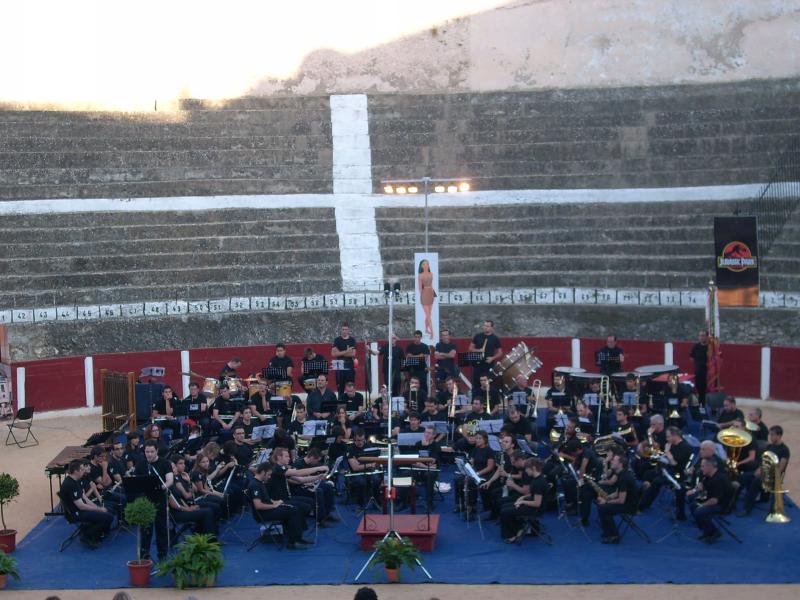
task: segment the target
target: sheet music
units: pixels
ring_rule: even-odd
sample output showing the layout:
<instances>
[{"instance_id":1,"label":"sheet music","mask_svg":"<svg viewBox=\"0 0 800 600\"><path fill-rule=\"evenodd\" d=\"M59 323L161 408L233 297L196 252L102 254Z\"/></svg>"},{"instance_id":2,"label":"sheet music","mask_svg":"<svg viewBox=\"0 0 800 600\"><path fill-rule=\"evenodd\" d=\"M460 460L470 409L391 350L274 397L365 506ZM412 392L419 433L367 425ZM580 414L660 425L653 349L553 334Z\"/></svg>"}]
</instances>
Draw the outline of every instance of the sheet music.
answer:
<instances>
[{"instance_id":1,"label":"sheet music","mask_svg":"<svg viewBox=\"0 0 800 600\"><path fill-rule=\"evenodd\" d=\"M404 413L405 411L405 398L401 396L396 397L391 397L391 406L390 410L393 412Z\"/></svg>"},{"instance_id":2,"label":"sheet music","mask_svg":"<svg viewBox=\"0 0 800 600\"><path fill-rule=\"evenodd\" d=\"M499 433L503 426L503 419L487 419L485 420L480 420L478 424L478 430L482 429L488 433Z\"/></svg>"},{"instance_id":3,"label":"sheet music","mask_svg":"<svg viewBox=\"0 0 800 600\"><path fill-rule=\"evenodd\" d=\"M638 393L627 391L622 393L622 404L626 406L634 406L638 404Z\"/></svg>"},{"instance_id":4,"label":"sheet music","mask_svg":"<svg viewBox=\"0 0 800 600\"><path fill-rule=\"evenodd\" d=\"M598 406L600 403L600 398L598 394L594 393L585 393L582 399L584 403L588 406Z\"/></svg>"},{"instance_id":5,"label":"sheet music","mask_svg":"<svg viewBox=\"0 0 800 600\"><path fill-rule=\"evenodd\" d=\"M308 420L303 423L303 436L321 436L326 434L328 422L324 420Z\"/></svg>"},{"instance_id":6,"label":"sheet music","mask_svg":"<svg viewBox=\"0 0 800 600\"><path fill-rule=\"evenodd\" d=\"M512 400L512 404L517 405L525 405L528 403L527 396L525 392L518 391L511 394Z\"/></svg>"},{"instance_id":7,"label":"sheet music","mask_svg":"<svg viewBox=\"0 0 800 600\"><path fill-rule=\"evenodd\" d=\"M415 446L417 442L421 442L424 438L424 433L398 433L398 446Z\"/></svg>"},{"instance_id":8,"label":"sheet music","mask_svg":"<svg viewBox=\"0 0 800 600\"><path fill-rule=\"evenodd\" d=\"M448 431L448 423L445 421L424 421L426 422L421 422L421 426L426 428L431 426L436 434L446 434Z\"/></svg>"},{"instance_id":9,"label":"sheet music","mask_svg":"<svg viewBox=\"0 0 800 600\"><path fill-rule=\"evenodd\" d=\"M266 439L270 439L274 437L276 426L276 424L268 424L264 425L254 426L251 436L251 439L255 440Z\"/></svg>"}]
</instances>

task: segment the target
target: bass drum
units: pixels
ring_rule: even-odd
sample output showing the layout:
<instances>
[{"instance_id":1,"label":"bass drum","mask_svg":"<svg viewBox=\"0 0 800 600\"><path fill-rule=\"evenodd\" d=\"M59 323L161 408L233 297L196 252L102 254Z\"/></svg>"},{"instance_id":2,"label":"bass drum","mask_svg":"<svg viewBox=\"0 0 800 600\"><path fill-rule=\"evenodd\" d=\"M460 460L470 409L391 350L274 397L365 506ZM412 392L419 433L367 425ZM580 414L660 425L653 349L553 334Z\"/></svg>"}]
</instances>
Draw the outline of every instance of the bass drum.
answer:
<instances>
[{"instance_id":1,"label":"bass drum","mask_svg":"<svg viewBox=\"0 0 800 600\"><path fill-rule=\"evenodd\" d=\"M219 380L212 378L206 378L203 383L202 392L207 398L216 398L219 394Z\"/></svg>"},{"instance_id":2,"label":"bass drum","mask_svg":"<svg viewBox=\"0 0 800 600\"><path fill-rule=\"evenodd\" d=\"M543 364L537 357L532 354L524 342L519 342L507 355L495 363L492 368L492 374L497 378L501 379L504 391L507 392L515 386L515 380L519 375L523 375L527 379L537 371Z\"/></svg>"}]
</instances>

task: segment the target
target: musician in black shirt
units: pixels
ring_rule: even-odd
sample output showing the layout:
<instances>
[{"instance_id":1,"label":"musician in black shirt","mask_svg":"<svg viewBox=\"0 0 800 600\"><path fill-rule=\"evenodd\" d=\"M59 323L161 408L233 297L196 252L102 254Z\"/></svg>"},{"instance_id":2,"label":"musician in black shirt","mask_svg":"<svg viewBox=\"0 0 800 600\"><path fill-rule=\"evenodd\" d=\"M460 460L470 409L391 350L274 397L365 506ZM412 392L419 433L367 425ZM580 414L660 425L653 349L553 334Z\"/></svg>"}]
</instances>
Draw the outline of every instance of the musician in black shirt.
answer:
<instances>
[{"instance_id":1,"label":"musician in black shirt","mask_svg":"<svg viewBox=\"0 0 800 600\"><path fill-rule=\"evenodd\" d=\"M181 426L175 417L174 412L175 404L178 400L172 387L166 385L162 390L161 396L153 403L151 411L151 418L154 422L158 420L160 425L164 430L169 432L168 439L181 436Z\"/></svg>"},{"instance_id":2,"label":"musician in black shirt","mask_svg":"<svg viewBox=\"0 0 800 600\"><path fill-rule=\"evenodd\" d=\"M608 335L606 346L595 352L595 362L602 374L609 376L622 370L622 366L625 358L623 349L617 345L617 337L614 335Z\"/></svg>"},{"instance_id":3,"label":"musician in black shirt","mask_svg":"<svg viewBox=\"0 0 800 600\"><path fill-rule=\"evenodd\" d=\"M336 394L327 388L327 376L321 373L317 378L317 388L308 394L306 407L309 414L315 419L328 419L331 415L330 410L323 410L327 405L336 404L337 400Z\"/></svg>"},{"instance_id":4,"label":"musician in black shirt","mask_svg":"<svg viewBox=\"0 0 800 600\"><path fill-rule=\"evenodd\" d=\"M727 396L723 401L723 409L718 418L718 422L720 429L724 429L734 426L734 422L738 420L744 423L744 415L742 411L736 407L736 399L732 396Z\"/></svg>"},{"instance_id":5,"label":"musician in black shirt","mask_svg":"<svg viewBox=\"0 0 800 600\"><path fill-rule=\"evenodd\" d=\"M674 479L680 484L683 478L694 451L684 439L680 430L675 425L666 429L666 443L664 447L664 458L668 461L667 464L660 462L645 474L646 481L642 484L641 500L639 506L640 510L644 510L651 506L659 494L664 485L673 486L675 501L676 519L681 521L686 520L685 507L686 488L682 484L680 489L676 489L663 473L666 469Z\"/></svg>"},{"instance_id":6,"label":"musician in black shirt","mask_svg":"<svg viewBox=\"0 0 800 600\"><path fill-rule=\"evenodd\" d=\"M345 404L345 409L351 412L365 410L364 397L360 392L356 391L355 382L349 380L345 385L344 392L338 396L338 400L340 404Z\"/></svg>"},{"instance_id":7,"label":"musician in black shirt","mask_svg":"<svg viewBox=\"0 0 800 600\"><path fill-rule=\"evenodd\" d=\"M449 407L453 401L455 394L456 400L460 392L457 387L456 380L448 377L445 381L444 389L439 390L436 392L435 401L442 407Z\"/></svg>"},{"instance_id":8,"label":"musician in black shirt","mask_svg":"<svg viewBox=\"0 0 800 600\"><path fill-rule=\"evenodd\" d=\"M356 340L350 336L350 329L348 323L342 323L341 328L341 335L334 340L331 350L331 355L334 360L341 360L343 363L343 369L337 371L337 383L339 395L344 391L344 386L346 382L355 380L354 361L356 354Z\"/></svg>"},{"instance_id":9,"label":"musician in black shirt","mask_svg":"<svg viewBox=\"0 0 800 600\"><path fill-rule=\"evenodd\" d=\"M699 402L704 405L707 385L707 373L709 336L707 331L701 330L698 335L698 341L692 348L689 355L694 364L695 378L695 387L697 391Z\"/></svg>"},{"instance_id":10,"label":"musician in black shirt","mask_svg":"<svg viewBox=\"0 0 800 600\"><path fill-rule=\"evenodd\" d=\"M399 396L401 388L401 371L404 354L403 350L398 344L398 340L397 336L393 334L392 352L391 353L392 361L391 396ZM382 371L384 383L387 384L390 379L389 374L389 347L388 342L379 348L378 354L382 357Z\"/></svg>"},{"instance_id":11,"label":"musician in black shirt","mask_svg":"<svg viewBox=\"0 0 800 600\"><path fill-rule=\"evenodd\" d=\"M209 421L207 401L206 397L200 393L200 387L195 381L189 384L189 395L182 400L177 400L173 408L174 414L179 417L185 417L202 427L204 431L208 431Z\"/></svg>"},{"instance_id":12,"label":"musician in black shirt","mask_svg":"<svg viewBox=\"0 0 800 600\"><path fill-rule=\"evenodd\" d=\"M478 476L486 482L490 479L496 468L495 453L488 445L488 433L482 430L475 432L475 445L471 453L470 462ZM477 510L477 487L472 479L467 479L468 489L468 513L474 514ZM495 512L496 508L493 501L493 494L489 487L483 487L481 484L480 494L484 510Z\"/></svg>"},{"instance_id":13,"label":"musician in black shirt","mask_svg":"<svg viewBox=\"0 0 800 600\"><path fill-rule=\"evenodd\" d=\"M241 417L242 402L231 397L231 393L227 386L222 386L220 390L220 395L216 398L212 408L212 429L222 440L231 438L232 434L232 427L237 420ZM229 418L223 419L223 414Z\"/></svg>"},{"instance_id":14,"label":"musician in black shirt","mask_svg":"<svg viewBox=\"0 0 800 600\"><path fill-rule=\"evenodd\" d=\"M279 499L273 500L270 496L269 489L274 467L269 463L261 463L256 469L253 481L249 485L248 494L253 506L262 521L282 521L288 542L287 549L292 550L305 549L303 545L310 545L314 543L303 539L302 534L305 529L305 519L301 511L296 507Z\"/></svg>"},{"instance_id":15,"label":"musician in black shirt","mask_svg":"<svg viewBox=\"0 0 800 600\"><path fill-rule=\"evenodd\" d=\"M614 454L611 460L611 469L616 475L616 494L611 494L604 498L597 497L598 513L601 524L603 535L601 542L605 544L616 544L620 542L619 533L613 517L620 514L634 514L637 508L638 492L635 478L633 474L628 468L628 461L625 455Z\"/></svg>"},{"instance_id":16,"label":"musician in black shirt","mask_svg":"<svg viewBox=\"0 0 800 600\"><path fill-rule=\"evenodd\" d=\"M694 490L690 490L687 495L696 496L699 490L705 492L705 499L698 499L698 503L692 507L692 513L695 520L702 533L699 539L710 544L721 538L722 534L713 522L713 517L723 512L730 501L733 493L732 485L729 477L717 468L717 460L703 458L700 465L702 476L700 486Z\"/></svg>"},{"instance_id":17,"label":"musician in black shirt","mask_svg":"<svg viewBox=\"0 0 800 600\"><path fill-rule=\"evenodd\" d=\"M59 491L59 496L64 511L70 514L76 521L86 524L80 537L81 542L93 549L98 547L100 541L110 530L114 520L113 515L104 508L91 502L83 491L80 481L89 471L89 462L84 460L74 460L69 463L67 476L64 480Z\"/></svg>"},{"instance_id":18,"label":"musician in black shirt","mask_svg":"<svg viewBox=\"0 0 800 600\"><path fill-rule=\"evenodd\" d=\"M251 444L248 444L245 438L246 432L245 427L241 424L236 424L233 429L233 439L235 446L232 456L236 461L238 466L246 470L254 471L254 467L250 466L253 461L253 449Z\"/></svg>"},{"instance_id":19,"label":"musician in black shirt","mask_svg":"<svg viewBox=\"0 0 800 600\"><path fill-rule=\"evenodd\" d=\"M427 367L426 360L430 353L430 349L426 344L422 343L422 333L419 329L414 332L414 341L409 344L406 349L406 358L415 358L419 360L419 366L408 367L409 378L418 378L420 394L423 398L427 397Z\"/></svg>"},{"instance_id":20,"label":"musician in black shirt","mask_svg":"<svg viewBox=\"0 0 800 600\"><path fill-rule=\"evenodd\" d=\"M157 554L159 562L166 558L168 550L167 514L166 493L172 486L174 482L172 467L169 461L158 456L158 444L153 439L144 443L144 459L137 464L133 473L137 476L148 476L152 475L158 477L164 491L149 498L155 505L157 510L155 522ZM153 526L141 528L140 542L141 542L140 550L142 558L149 558L152 540Z\"/></svg>"},{"instance_id":21,"label":"musician in black shirt","mask_svg":"<svg viewBox=\"0 0 800 600\"><path fill-rule=\"evenodd\" d=\"M475 365L473 369L473 387L478 388L480 384L480 376L489 374L493 363L502 357L502 344L500 339L494 332L494 324L492 320L485 320L482 325L482 332L475 335L470 343L469 352L481 352L483 356L483 360Z\"/></svg>"},{"instance_id":22,"label":"musician in black shirt","mask_svg":"<svg viewBox=\"0 0 800 600\"><path fill-rule=\"evenodd\" d=\"M478 398L485 407L488 403L489 408L489 412L492 416L496 416L500 414L502 407L502 396L497 388L492 386L488 375L481 375L479 379L480 388L473 392L473 401Z\"/></svg>"},{"instance_id":23,"label":"musician in black shirt","mask_svg":"<svg viewBox=\"0 0 800 600\"><path fill-rule=\"evenodd\" d=\"M335 494L334 485L329 479L329 468L322 463L322 452L317 448L310 448L303 458L299 458L294 462L293 467L287 471L292 498L302 497L310 499L314 504L317 521L320 528L325 528L331 523L339 522L338 518L333 515Z\"/></svg>"},{"instance_id":24,"label":"musician in black shirt","mask_svg":"<svg viewBox=\"0 0 800 600\"><path fill-rule=\"evenodd\" d=\"M319 356L312 348L309 347L304 350L304 355L302 359L302 372L298 377L298 381L303 388L309 393L313 389L318 375L327 371L327 366L323 368L324 359Z\"/></svg>"},{"instance_id":25,"label":"musician in black shirt","mask_svg":"<svg viewBox=\"0 0 800 600\"><path fill-rule=\"evenodd\" d=\"M222 508L218 505L201 505L195 501L193 490L190 477L185 471L185 460L180 454L171 458L174 471L174 482L171 488L168 497L172 518L178 523L191 523L195 533L212 534L215 538L218 534L218 511Z\"/></svg>"},{"instance_id":26,"label":"musician in black shirt","mask_svg":"<svg viewBox=\"0 0 800 600\"><path fill-rule=\"evenodd\" d=\"M275 356L270 359L267 366L267 369L274 369L284 371L285 375L270 377L270 381L283 380L287 380L291 382L293 375L293 361L286 353L286 349L285 344L281 343L276 345Z\"/></svg>"},{"instance_id":27,"label":"musician in black shirt","mask_svg":"<svg viewBox=\"0 0 800 600\"><path fill-rule=\"evenodd\" d=\"M746 423L747 429L751 431L755 440L763 442L767 442L769 438L769 429L763 421L762 418L762 412L760 408L754 407L749 410L747 415L748 423ZM755 431L751 430L755 427Z\"/></svg>"},{"instance_id":28,"label":"musician in black shirt","mask_svg":"<svg viewBox=\"0 0 800 600\"><path fill-rule=\"evenodd\" d=\"M777 475L783 478L790 458L790 451L787 445L782 441L783 429L780 425L776 425L769 428L769 442L764 451L772 452L778 457ZM755 472L746 489L743 509L736 515L743 517L750 514L762 489L763 475L760 466Z\"/></svg>"},{"instance_id":29,"label":"musician in black shirt","mask_svg":"<svg viewBox=\"0 0 800 600\"><path fill-rule=\"evenodd\" d=\"M461 410L463 417L462 422L480 421L481 420L490 418L490 416L485 410L485 406L480 397L473 397L471 405L468 406ZM466 409L466 413L462 412Z\"/></svg>"},{"instance_id":30,"label":"musician in black shirt","mask_svg":"<svg viewBox=\"0 0 800 600\"><path fill-rule=\"evenodd\" d=\"M454 378L458 376L459 371L456 363L457 351L456 345L451 342L450 337L450 330L445 328L440 331L440 340L435 346L434 358L436 359L436 372L437 382L441 383L449 377Z\"/></svg>"},{"instance_id":31,"label":"musician in black shirt","mask_svg":"<svg viewBox=\"0 0 800 600\"><path fill-rule=\"evenodd\" d=\"M565 411L571 407L571 399L566 388L566 381L564 375L560 374L556 374L553 378L553 386L549 388L546 394L545 399L550 410L548 414L553 415L559 409Z\"/></svg>"},{"instance_id":32,"label":"musician in black shirt","mask_svg":"<svg viewBox=\"0 0 800 600\"><path fill-rule=\"evenodd\" d=\"M425 406L420 416L423 422L436 421L448 421L448 411L445 409L439 407L434 399L429 398L425 400Z\"/></svg>"},{"instance_id":33,"label":"musician in black shirt","mask_svg":"<svg viewBox=\"0 0 800 600\"><path fill-rule=\"evenodd\" d=\"M228 379L240 379L237 371L242 365L241 357L234 356L221 368L219 379L222 384L226 383Z\"/></svg>"},{"instance_id":34,"label":"musician in black shirt","mask_svg":"<svg viewBox=\"0 0 800 600\"><path fill-rule=\"evenodd\" d=\"M543 469L543 462L537 458L528 458L524 464L524 487L528 489L525 494L519 495L510 502L506 503L501 510L500 518L501 530L501 535L507 543L514 543L520 540L525 533L522 519L526 517L536 519L541 513L548 487L548 482L542 473ZM538 531L535 522L533 533Z\"/></svg>"},{"instance_id":35,"label":"musician in black shirt","mask_svg":"<svg viewBox=\"0 0 800 600\"><path fill-rule=\"evenodd\" d=\"M518 437L524 437L527 442L532 443L535 436L534 430L530 420L523 416L517 406L513 405L509 405L506 412L507 417L504 423L503 429L508 431Z\"/></svg>"},{"instance_id":36,"label":"musician in black shirt","mask_svg":"<svg viewBox=\"0 0 800 600\"><path fill-rule=\"evenodd\" d=\"M376 493L383 478L382 472L378 472L378 463L361 463L358 458L366 455L365 450L366 439L364 429L356 428L353 433L354 442L347 453L347 460L351 474L350 481L351 493L361 507L365 506L369 498L377 498ZM359 473L364 473L364 475L355 475Z\"/></svg>"},{"instance_id":37,"label":"musician in black shirt","mask_svg":"<svg viewBox=\"0 0 800 600\"><path fill-rule=\"evenodd\" d=\"M296 497L292 495L289 485L290 470L291 471L290 463L290 454L287 448L278 447L273 450L269 460L273 467L273 472L268 486L270 497L274 499L279 499L290 505L297 507L303 517L303 521L305 524L305 518L314 512L314 503L312 499L301 497Z\"/></svg>"},{"instance_id":38,"label":"musician in black shirt","mask_svg":"<svg viewBox=\"0 0 800 600\"><path fill-rule=\"evenodd\" d=\"M422 387L420 379L416 375L411 377L408 390L404 395L406 410L408 412L417 412L422 408L427 397Z\"/></svg>"}]
</instances>

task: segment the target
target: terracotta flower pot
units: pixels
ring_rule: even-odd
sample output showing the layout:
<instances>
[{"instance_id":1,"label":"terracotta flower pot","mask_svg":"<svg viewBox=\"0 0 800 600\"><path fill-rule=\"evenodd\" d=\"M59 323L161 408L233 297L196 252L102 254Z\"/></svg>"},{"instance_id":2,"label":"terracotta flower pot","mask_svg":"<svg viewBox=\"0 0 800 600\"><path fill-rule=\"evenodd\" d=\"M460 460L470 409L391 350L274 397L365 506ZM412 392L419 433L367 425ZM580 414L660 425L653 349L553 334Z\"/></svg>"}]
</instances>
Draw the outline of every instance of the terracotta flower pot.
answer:
<instances>
[{"instance_id":1,"label":"terracotta flower pot","mask_svg":"<svg viewBox=\"0 0 800 600\"><path fill-rule=\"evenodd\" d=\"M395 569L385 568L386 575L388 581L393 583L399 581L399 568Z\"/></svg>"},{"instance_id":2,"label":"terracotta flower pot","mask_svg":"<svg viewBox=\"0 0 800 600\"><path fill-rule=\"evenodd\" d=\"M7 575L4 573L0 573L0 590L5 589L7 584Z\"/></svg>"},{"instance_id":3,"label":"terracotta flower pot","mask_svg":"<svg viewBox=\"0 0 800 600\"><path fill-rule=\"evenodd\" d=\"M17 530L9 529L0 530L0 550L2 550L6 553L10 553L14 551L16 547L16 538Z\"/></svg>"},{"instance_id":4,"label":"terracotta flower pot","mask_svg":"<svg viewBox=\"0 0 800 600\"><path fill-rule=\"evenodd\" d=\"M149 586L150 580L150 576L153 565L153 560L145 559L147 560L136 560L128 561L127 564L129 571L131 585L137 587L144 587Z\"/></svg>"}]
</instances>

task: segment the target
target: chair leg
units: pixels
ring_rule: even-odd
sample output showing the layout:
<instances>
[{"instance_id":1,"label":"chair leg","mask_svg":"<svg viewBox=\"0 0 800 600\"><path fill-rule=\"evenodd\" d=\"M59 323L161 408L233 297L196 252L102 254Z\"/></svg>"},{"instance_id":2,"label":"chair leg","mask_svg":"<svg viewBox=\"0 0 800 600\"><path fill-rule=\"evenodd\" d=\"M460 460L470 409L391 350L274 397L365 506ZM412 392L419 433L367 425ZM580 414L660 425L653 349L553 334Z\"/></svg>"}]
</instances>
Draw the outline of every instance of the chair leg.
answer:
<instances>
[{"instance_id":1,"label":"chair leg","mask_svg":"<svg viewBox=\"0 0 800 600\"><path fill-rule=\"evenodd\" d=\"M61 544L59 548L59 552L62 552L73 543L76 538L81 534L82 530L82 525L78 525L68 538L65 539Z\"/></svg>"},{"instance_id":2,"label":"chair leg","mask_svg":"<svg viewBox=\"0 0 800 600\"><path fill-rule=\"evenodd\" d=\"M713 519L716 525L726 533L737 542L743 545L743 541L734 533L730 527L730 523L723 516L718 516Z\"/></svg>"}]
</instances>

